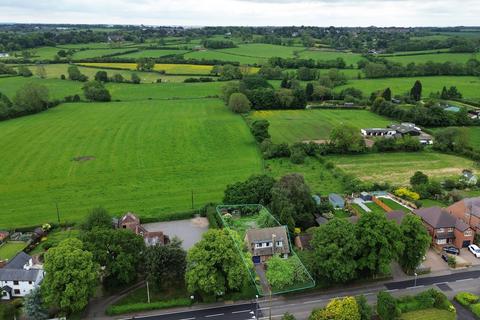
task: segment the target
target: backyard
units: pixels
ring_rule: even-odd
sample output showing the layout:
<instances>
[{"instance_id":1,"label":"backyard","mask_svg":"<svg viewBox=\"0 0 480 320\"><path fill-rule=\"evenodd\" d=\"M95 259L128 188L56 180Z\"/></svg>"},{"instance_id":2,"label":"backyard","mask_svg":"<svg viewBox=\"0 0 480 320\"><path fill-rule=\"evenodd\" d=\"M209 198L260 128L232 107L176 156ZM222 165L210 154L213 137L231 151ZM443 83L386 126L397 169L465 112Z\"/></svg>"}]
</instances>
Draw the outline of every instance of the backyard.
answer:
<instances>
[{"instance_id":1,"label":"backyard","mask_svg":"<svg viewBox=\"0 0 480 320\"><path fill-rule=\"evenodd\" d=\"M16 254L23 250L26 246L26 242L20 241L9 241L0 245L0 260L9 260L13 258Z\"/></svg>"}]
</instances>

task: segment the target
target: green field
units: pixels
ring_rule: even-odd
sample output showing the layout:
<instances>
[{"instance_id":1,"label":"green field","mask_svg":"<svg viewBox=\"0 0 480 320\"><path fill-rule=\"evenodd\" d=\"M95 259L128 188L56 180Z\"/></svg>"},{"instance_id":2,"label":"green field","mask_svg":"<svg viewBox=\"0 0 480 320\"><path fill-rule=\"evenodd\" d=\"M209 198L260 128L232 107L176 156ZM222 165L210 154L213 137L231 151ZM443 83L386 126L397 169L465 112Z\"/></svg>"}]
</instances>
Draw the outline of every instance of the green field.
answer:
<instances>
[{"instance_id":1,"label":"green field","mask_svg":"<svg viewBox=\"0 0 480 320\"><path fill-rule=\"evenodd\" d=\"M21 241L8 241L0 246L0 260L9 260L13 258L14 256L25 248L27 244L25 242Z\"/></svg>"},{"instance_id":2,"label":"green field","mask_svg":"<svg viewBox=\"0 0 480 320\"><path fill-rule=\"evenodd\" d=\"M246 56L227 53L221 51L215 50L204 50L200 51L194 51L184 54L184 58L189 59L200 59L213 60L213 59L222 61L233 62L238 62L241 64L245 64L252 65L256 64L260 65L265 63L268 59L267 58L259 57Z\"/></svg>"},{"instance_id":3,"label":"green field","mask_svg":"<svg viewBox=\"0 0 480 320\"><path fill-rule=\"evenodd\" d=\"M400 319L403 320L454 320L457 318L456 317L455 313L450 312L446 310L443 310L431 308L432 309L427 309L405 313L401 315Z\"/></svg>"},{"instance_id":4,"label":"green field","mask_svg":"<svg viewBox=\"0 0 480 320\"><path fill-rule=\"evenodd\" d=\"M316 50L310 49L312 50L308 50L300 52L299 56L304 59L325 60L334 60L338 58L343 58L348 66L352 65L356 67L357 62L363 58L360 54L345 52L338 51Z\"/></svg>"},{"instance_id":5,"label":"green field","mask_svg":"<svg viewBox=\"0 0 480 320\"><path fill-rule=\"evenodd\" d=\"M171 55L180 55L186 52L185 50L161 49L163 50L156 49L152 49L154 50L142 50L137 52L129 53L117 56L119 58L136 58L134 59L143 58L156 58Z\"/></svg>"},{"instance_id":6,"label":"green field","mask_svg":"<svg viewBox=\"0 0 480 320\"><path fill-rule=\"evenodd\" d=\"M217 50L224 53L236 55L247 56L261 58L279 57L286 58L293 58L295 52L299 52L306 49L301 47L293 47L277 45L267 44L256 43L252 44L244 44L240 45L236 48L232 48Z\"/></svg>"},{"instance_id":7,"label":"green field","mask_svg":"<svg viewBox=\"0 0 480 320\"><path fill-rule=\"evenodd\" d=\"M49 90L49 94L51 99L62 99L66 96L77 94L81 94L82 92L81 88L83 84L81 82L56 79L42 79L35 77L31 77L27 78L18 76L16 77L0 78L0 91L7 96L12 99L19 88L27 84L31 83L35 83L40 84L46 86Z\"/></svg>"},{"instance_id":8,"label":"green field","mask_svg":"<svg viewBox=\"0 0 480 320\"><path fill-rule=\"evenodd\" d=\"M474 58L479 59L480 55L476 54L466 53L434 53L430 54L408 55L403 56L399 55L390 57L386 57L388 60L405 64L414 63L416 64L425 63L429 61L440 63L448 62L464 63L468 61L469 59Z\"/></svg>"},{"instance_id":9,"label":"green field","mask_svg":"<svg viewBox=\"0 0 480 320\"><path fill-rule=\"evenodd\" d=\"M351 80L350 79L346 85L337 87L334 90L338 92L349 87L354 87L363 91L366 96L369 96L373 91L383 90L388 87L391 88L393 95L408 93L416 80L420 80L423 86L423 96L428 97L433 92L441 91L444 86L456 86L465 98L470 99L480 100L480 78L471 76L434 76L432 77L414 77L396 78L374 79Z\"/></svg>"},{"instance_id":10,"label":"green field","mask_svg":"<svg viewBox=\"0 0 480 320\"><path fill-rule=\"evenodd\" d=\"M37 225L47 221L56 221L55 202L59 205L61 221L80 221L92 207L103 206L116 215L129 211L137 212L140 216L160 217L167 213L191 210L191 196L193 191L194 206L198 207L208 202L221 200L225 186L231 182L243 180L261 170L261 160L253 138L243 120L226 109L221 101L216 99L195 99L197 100L141 101L133 103L87 103L65 104L42 113L7 121L0 122L0 143L3 155L0 160L0 228Z\"/></svg>"},{"instance_id":11,"label":"green field","mask_svg":"<svg viewBox=\"0 0 480 320\"><path fill-rule=\"evenodd\" d=\"M406 153L401 152L397 153L380 153L356 155L345 155L327 156L328 159L347 172L353 174L364 181L377 182L388 182L395 185L408 185L410 177L417 171L421 171L432 178L436 178L459 177L463 169L475 167L473 161L460 157L433 152L428 152Z\"/></svg>"},{"instance_id":12,"label":"green field","mask_svg":"<svg viewBox=\"0 0 480 320\"><path fill-rule=\"evenodd\" d=\"M307 158L304 164L300 165L292 164L289 159L277 159L267 160L265 164L265 173L277 179L278 179L285 175L292 173L298 173L304 176L305 180L314 194L326 195L333 192L343 194L344 192L344 188L342 182L333 176L332 172L317 160L313 158Z\"/></svg>"},{"instance_id":13,"label":"green field","mask_svg":"<svg viewBox=\"0 0 480 320\"><path fill-rule=\"evenodd\" d=\"M480 150L480 127L473 126L471 127L463 127L462 129L467 131L467 135L468 135L470 145L475 149ZM436 131L444 129L445 128L434 128L431 130Z\"/></svg>"},{"instance_id":14,"label":"green field","mask_svg":"<svg viewBox=\"0 0 480 320\"><path fill-rule=\"evenodd\" d=\"M86 59L90 58L101 57L107 55L121 53L132 49L130 48L121 48L117 49L93 49L78 51L73 54L72 58L75 60Z\"/></svg>"},{"instance_id":15,"label":"green field","mask_svg":"<svg viewBox=\"0 0 480 320\"><path fill-rule=\"evenodd\" d=\"M392 209L392 210L397 211L401 211L407 212L411 210L409 210L403 206L396 202L391 199L387 198L379 198L379 200L380 200Z\"/></svg>"},{"instance_id":16,"label":"green field","mask_svg":"<svg viewBox=\"0 0 480 320\"><path fill-rule=\"evenodd\" d=\"M154 71L165 71L166 74L171 74L204 75L209 75L213 67L214 66L208 65L202 65L180 64L155 64ZM81 65L100 68L111 68L115 69L136 70L138 64L134 63L82 63Z\"/></svg>"},{"instance_id":17,"label":"green field","mask_svg":"<svg viewBox=\"0 0 480 320\"><path fill-rule=\"evenodd\" d=\"M250 120L267 119L270 123L269 132L274 143L278 143L285 142L289 143L298 142L309 140L321 140L328 139L332 128L338 125L351 125L359 129L365 127L383 127L394 122L366 110L338 110L314 109L312 110L286 110L264 111L255 111L250 116Z\"/></svg>"}]
</instances>

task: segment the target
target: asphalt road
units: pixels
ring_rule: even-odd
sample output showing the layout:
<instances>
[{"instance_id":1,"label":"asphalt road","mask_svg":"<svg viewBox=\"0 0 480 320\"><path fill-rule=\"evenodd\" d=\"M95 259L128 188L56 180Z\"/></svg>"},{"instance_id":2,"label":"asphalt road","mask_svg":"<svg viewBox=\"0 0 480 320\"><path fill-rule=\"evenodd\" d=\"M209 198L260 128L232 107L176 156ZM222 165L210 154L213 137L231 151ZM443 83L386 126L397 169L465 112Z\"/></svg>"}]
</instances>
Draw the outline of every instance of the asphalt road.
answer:
<instances>
[{"instance_id":1,"label":"asphalt road","mask_svg":"<svg viewBox=\"0 0 480 320\"><path fill-rule=\"evenodd\" d=\"M144 317L123 318L126 319L136 319L159 320L197 320L201 319L206 320L248 320L255 319L256 303L244 304L225 306L221 307L198 310L176 313ZM261 311L258 309L258 317L262 317Z\"/></svg>"},{"instance_id":2,"label":"asphalt road","mask_svg":"<svg viewBox=\"0 0 480 320\"><path fill-rule=\"evenodd\" d=\"M397 282L393 282L385 284L386 288L389 290L402 289L418 286L434 285L435 284L452 282L456 281L463 280L475 279L480 277L480 269L475 271L469 271L465 272L455 273L449 275L430 277L418 278L415 285L415 280L410 280Z\"/></svg>"}]
</instances>

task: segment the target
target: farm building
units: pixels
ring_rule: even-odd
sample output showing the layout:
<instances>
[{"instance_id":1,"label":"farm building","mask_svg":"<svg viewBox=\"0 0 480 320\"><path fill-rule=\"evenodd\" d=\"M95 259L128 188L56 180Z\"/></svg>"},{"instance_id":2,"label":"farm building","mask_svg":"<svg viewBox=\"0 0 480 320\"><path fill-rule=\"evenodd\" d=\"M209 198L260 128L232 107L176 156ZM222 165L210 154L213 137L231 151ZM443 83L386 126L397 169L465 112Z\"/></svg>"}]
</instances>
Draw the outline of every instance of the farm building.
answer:
<instances>
[{"instance_id":1,"label":"farm building","mask_svg":"<svg viewBox=\"0 0 480 320\"><path fill-rule=\"evenodd\" d=\"M275 254L279 254L286 258L289 256L290 250L289 241L287 231L285 226L255 229L249 229L246 234L244 240L251 254L254 263L263 263Z\"/></svg>"},{"instance_id":2,"label":"farm building","mask_svg":"<svg viewBox=\"0 0 480 320\"><path fill-rule=\"evenodd\" d=\"M400 138L406 136L410 136L415 137L423 144L432 144L433 142L432 136L425 133L418 127L413 123L403 123L399 124L392 124L385 128L367 128L361 129L361 134L365 137L375 137L396 138Z\"/></svg>"},{"instance_id":3,"label":"farm building","mask_svg":"<svg viewBox=\"0 0 480 320\"><path fill-rule=\"evenodd\" d=\"M160 231L155 232L151 232L147 230L140 224L140 219L134 214L130 212L124 215L121 219L113 219L113 223L116 224L116 228L128 229L132 231L136 234L142 236L146 245L149 246L153 246L158 244L163 245L169 243L169 237L164 234Z\"/></svg>"}]
</instances>

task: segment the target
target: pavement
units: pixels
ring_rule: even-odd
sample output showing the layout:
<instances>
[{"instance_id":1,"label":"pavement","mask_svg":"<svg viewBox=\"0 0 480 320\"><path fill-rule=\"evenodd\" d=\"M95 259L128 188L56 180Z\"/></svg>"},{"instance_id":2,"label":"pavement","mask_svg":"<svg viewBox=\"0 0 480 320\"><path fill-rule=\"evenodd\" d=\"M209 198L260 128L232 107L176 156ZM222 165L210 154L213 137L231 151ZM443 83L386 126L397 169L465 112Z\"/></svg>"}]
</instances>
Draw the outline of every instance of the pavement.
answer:
<instances>
[{"instance_id":1,"label":"pavement","mask_svg":"<svg viewBox=\"0 0 480 320\"><path fill-rule=\"evenodd\" d=\"M114 317L102 317L89 319L116 319L179 320L241 320L254 319L263 320L272 319L280 319L285 312L290 312L299 320L307 319L313 309L323 307L333 298L349 296L364 295L370 304L375 304L378 292L386 290L396 297L407 295L414 295L432 287L442 291L451 299L460 291L467 291L480 295L480 267L473 267L467 270L455 271L449 270L434 274L419 276L416 280L412 278L400 281L386 281L366 284L362 283L319 291L281 296L275 296L270 300L267 296L256 301L245 301L227 304L222 302L211 305L195 305L190 307L165 310L159 310L137 314ZM460 310L458 318L468 320L468 310Z\"/></svg>"}]
</instances>

